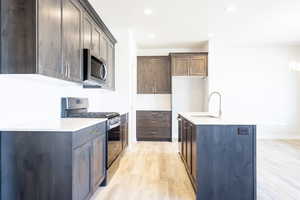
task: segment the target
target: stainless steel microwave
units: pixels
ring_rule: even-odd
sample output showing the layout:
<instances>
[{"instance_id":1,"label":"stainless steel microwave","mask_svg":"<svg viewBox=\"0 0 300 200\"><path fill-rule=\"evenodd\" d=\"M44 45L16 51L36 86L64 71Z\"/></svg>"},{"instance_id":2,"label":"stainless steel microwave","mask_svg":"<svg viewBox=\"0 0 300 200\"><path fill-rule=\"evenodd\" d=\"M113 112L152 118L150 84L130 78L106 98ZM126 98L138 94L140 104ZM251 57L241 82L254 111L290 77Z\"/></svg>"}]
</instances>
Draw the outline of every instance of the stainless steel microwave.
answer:
<instances>
[{"instance_id":1,"label":"stainless steel microwave","mask_svg":"<svg viewBox=\"0 0 300 200\"><path fill-rule=\"evenodd\" d=\"M84 83L88 85L95 85L102 86L106 83L108 74L107 65L103 59L95 57L96 56L91 55L91 53L90 49L83 49L83 59L84 79Z\"/></svg>"}]
</instances>

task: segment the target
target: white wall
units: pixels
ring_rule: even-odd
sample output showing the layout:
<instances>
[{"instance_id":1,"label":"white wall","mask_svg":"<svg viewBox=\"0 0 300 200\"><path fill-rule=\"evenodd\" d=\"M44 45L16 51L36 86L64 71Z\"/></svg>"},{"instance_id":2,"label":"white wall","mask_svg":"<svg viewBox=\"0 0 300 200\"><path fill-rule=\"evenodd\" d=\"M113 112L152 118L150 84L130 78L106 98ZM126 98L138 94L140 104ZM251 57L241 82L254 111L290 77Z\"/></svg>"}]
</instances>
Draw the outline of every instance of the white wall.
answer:
<instances>
[{"instance_id":1,"label":"white wall","mask_svg":"<svg viewBox=\"0 0 300 200\"><path fill-rule=\"evenodd\" d=\"M136 97L136 109L139 110L161 110L170 111L171 109L171 95L169 94L154 94L156 95L150 94L138 94Z\"/></svg>"},{"instance_id":2,"label":"white wall","mask_svg":"<svg viewBox=\"0 0 300 200\"><path fill-rule=\"evenodd\" d=\"M178 138L178 123L177 118L179 112L203 112L207 111L206 107L207 99L207 79L203 79L202 77L192 76L173 76L172 79L172 137L175 142Z\"/></svg>"},{"instance_id":3,"label":"white wall","mask_svg":"<svg viewBox=\"0 0 300 200\"><path fill-rule=\"evenodd\" d=\"M129 146L131 146L131 144L136 143L136 111L135 107L136 103L136 97L135 99L137 88L136 82L137 80L136 69L137 61L136 56L137 58L137 53L136 42L134 38L133 32L130 29L129 33L130 51L130 63L128 72L129 74L129 78L128 76L129 81L129 85L130 91L129 90L130 102L130 115L129 122L130 120L129 128L130 132L129 135L130 141Z\"/></svg>"},{"instance_id":4,"label":"white wall","mask_svg":"<svg viewBox=\"0 0 300 200\"><path fill-rule=\"evenodd\" d=\"M60 101L61 97L66 97L70 96L77 97L88 97L90 102L90 111L132 111L130 106L132 99L132 85L131 80L133 67L136 53L135 44L128 30L117 30L115 34L114 34L118 41L116 48L116 91L111 91L100 89L83 89L81 85L49 78L44 78L21 75L0 75L0 92L1 96L0 101L0 123L13 124L20 122L56 119L60 118Z\"/></svg>"},{"instance_id":5,"label":"white wall","mask_svg":"<svg viewBox=\"0 0 300 200\"><path fill-rule=\"evenodd\" d=\"M209 52L209 91L221 91L223 95L223 114L225 118L231 118L257 122L258 126L258 138L300 138L300 76L299 72L293 72L289 70L289 62L292 60L300 60L300 47L286 47L282 46L274 47L233 47L227 44L216 41L211 41Z\"/></svg>"}]
</instances>

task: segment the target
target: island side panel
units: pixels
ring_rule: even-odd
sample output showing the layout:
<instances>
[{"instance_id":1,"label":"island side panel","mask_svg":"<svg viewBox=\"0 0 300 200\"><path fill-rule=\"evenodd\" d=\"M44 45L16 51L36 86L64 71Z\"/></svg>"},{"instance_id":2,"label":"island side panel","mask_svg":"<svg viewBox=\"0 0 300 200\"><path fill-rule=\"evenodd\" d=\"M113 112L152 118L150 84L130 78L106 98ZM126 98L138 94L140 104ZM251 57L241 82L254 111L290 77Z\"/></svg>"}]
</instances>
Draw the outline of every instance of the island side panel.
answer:
<instances>
[{"instance_id":1,"label":"island side panel","mask_svg":"<svg viewBox=\"0 0 300 200\"><path fill-rule=\"evenodd\" d=\"M37 200L72 199L72 133L44 132L2 132L1 137L1 169L2 167L1 176L2 183L1 186L2 192L1 199L28 200Z\"/></svg>"},{"instance_id":2,"label":"island side panel","mask_svg":"<svg viewBox=\"0 0 300 200\"><path fill-rule=\"evenodd\" d=\"M197 200L201 200L205 199L214 200L226 199L235 200L256 200L256 126L211 125L201 125L197 127L197 153L198 157L197 164ZM246 128L250 132L241 132L247 135L239 135L239 128Z\"/></svg>"},{"instance_id":3,"label":"island side panel","mask_svg":"<svg viewBox=\"0 0 300 200\"><path fill-rule=\"evenodd\" d=\"M2 161L2 152L1 147L2 149L2 143L1 145L2 141L1 143L2 139L2 133L0 130L0 199L2 199L2 163L1 165Z\"/></svg>"}]
</instances>

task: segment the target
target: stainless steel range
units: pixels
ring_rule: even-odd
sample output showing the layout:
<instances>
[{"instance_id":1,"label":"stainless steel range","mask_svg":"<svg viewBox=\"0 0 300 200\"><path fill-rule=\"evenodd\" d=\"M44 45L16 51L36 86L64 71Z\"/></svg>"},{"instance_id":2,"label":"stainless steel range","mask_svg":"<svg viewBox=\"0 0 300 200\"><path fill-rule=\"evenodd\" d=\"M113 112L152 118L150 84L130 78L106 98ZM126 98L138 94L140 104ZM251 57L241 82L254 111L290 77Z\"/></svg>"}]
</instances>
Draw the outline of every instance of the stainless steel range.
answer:
<instances>
[{"instance_id":1,"label":"stainless steel range","mask_svg":"<svg viewBox=\"0 0 300 200\"><path fill-rule=\"evenodd\" d=\"M88 112L89 103L87 98L73 98L67 97L69 98L62 98L61 105L62 105L61 114L61 118L107 118L107 155L106 162L107 174L107 178L105 182L104 180L104 185L108 184L108 183L115 172L118 168L119 164L119 158L122 151L122 142L120 126L121 125L120 114L115 112Z\"/></svg>"}]
</instances>

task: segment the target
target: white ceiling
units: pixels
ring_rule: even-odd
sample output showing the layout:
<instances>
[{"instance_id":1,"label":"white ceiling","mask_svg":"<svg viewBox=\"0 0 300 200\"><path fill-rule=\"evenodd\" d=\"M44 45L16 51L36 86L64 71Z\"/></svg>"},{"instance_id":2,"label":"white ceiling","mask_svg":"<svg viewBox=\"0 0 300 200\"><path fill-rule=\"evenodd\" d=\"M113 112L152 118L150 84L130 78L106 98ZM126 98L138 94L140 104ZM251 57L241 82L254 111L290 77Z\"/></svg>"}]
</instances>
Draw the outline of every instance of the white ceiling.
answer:
<instances>
[{"instance_id":1,"label":"white ceiling","mask_svg":"<svg viewBox=\"0 0 300 200\"><path fill-rule=\"evenodd\" d=\"M300 44L300 4L300 0L150 0L89 0L106 24L113 32L119 29L132 29L139 48L143 49L152 48L198 48L209 39L208 34L213 34L215 39L221 39L227 41L246 44L250 45L255 44ZM233 4L237 8L236 12L228 13L225 10L227 6ZM147 17L144 13L145 8L149 8L153 10L153 14ZM152 39L147 36L150 34L155 34L156 38Z\"/></svg>"},{"instance_id":2,"label":"white ceiling","mask_svg":"<svg viewBox=\"0 0 300 200\"><path fill-rule=\"evenodd\" d=\"M259 44L263 45L270 44L300 44L300 0L240 0L233 2L229 0L209 0L209 32L214 33L216 39L220 38L224 40L251 45L255 45ZM233 3L236 5L237 9L235 13L228 13L224 12L224 8L228 5Z\"/></svg>"},{"instance_id":3,"label":"white ceiling","mask_svg":"<svg viewBox=\"0 0 300 200\"><path fill-rule=\"evenodd\" d=\"M204 41L208 39L207 34L207 5L203 4L202 0L90 0L90 1L106 24L114 31L120 28L128 28L132 29L139 48L197 48L202 45ZM153 14L150 16L146 16L143 11L147 8L153 9ZM152 39L147 36L150 34L155 34L156 38Z\"/></svg>"}]
</instances>

